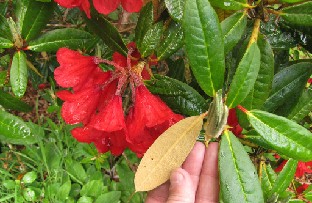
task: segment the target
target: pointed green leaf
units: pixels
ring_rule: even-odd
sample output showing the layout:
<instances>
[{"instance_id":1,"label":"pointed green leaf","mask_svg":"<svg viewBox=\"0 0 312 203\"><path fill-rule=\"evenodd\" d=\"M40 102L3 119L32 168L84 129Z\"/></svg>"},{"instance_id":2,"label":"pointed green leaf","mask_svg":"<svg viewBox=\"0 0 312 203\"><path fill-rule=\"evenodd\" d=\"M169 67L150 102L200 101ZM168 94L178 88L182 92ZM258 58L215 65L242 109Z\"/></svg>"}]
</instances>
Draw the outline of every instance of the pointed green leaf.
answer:
<instances>
[{"instance_id":1,"label":"pointed green leaf","mask_svg":"<svg viewBox=\"0 0 312 203\"><path fill-rule=\"evenodd\" d=\"M0 87L4 86L5 81L6 83L7 72L8 71L0 71Z\"/></svg>"},{"instance_id":2,"label":"pointed green leaf","mask_svg":"<svg viewBox=\"0 0 312 203\"><path fill-rule=\"evenodd\" d=\"M21 145L29 144L33 144L37 142L37 140L35 136L28 125L18 117L14 116L11 114L4 111L0 110L0 140L13 144L23 144Z\"/></svg>"},{"instance_id":3,"label":"pointed green leaf","mask_svg":"<svg viewBox=\"0 0 312 203\"><path fill-rule=\"evenodd\" d=\"M268 98L272 87L272 83L274 74L274 58L273 51L269 43L264 37L265 36L259 36L258 40L257 42L260 50L261 56L260 63L260 67L256 81L253 88L252 89L248 95L242 103L242 107L243 106L248 109L256 109L261 108L266 99Z\"/></svg>"},{"instance_id":4,"label":"pointed green leaf","mask_svg":"<svg viewBox=\"0 0 312 203\"><path fill-rule=\"evenodd\" d=\"M13 42L8 39L0 37L0 49L5 48L10 48L14 46Z\"/></svg>"},{"instance_id":5,"label":"pointed green leaf","mask_svg":"<svg viewBox=\"0 0 312 203\"><path fill-rule=\"evenodd\" d=\"M152 26L154 19L153 6L152 2L149 2L141 9L137 24L135 30L135 41L137 46L140 47L145 36L148 31Z\"/></svg>"},{"instance_id":6,"label":"pointed green leaf","mask_svg":"<svg viewBox=\"0 0 312 203\"><path fill-rule=\"evenodd\" d=\"M178 24L173 21L172 21L168 27L164 32L161 42L160 41L159 45L156 50L158 60L162 60L166 59L176 52L179 49L183 46L183 34L182 27Z\"/></svg>"},{"instance_id":7,"label":"pointed green leaf","mask_svg":"<svg viewBox=\"0 0 312 203\"><path fill-rule=\"evenodd\" d=\"M85 181L87 179L87 175L84 168L83 167L78 161L73 160L69 158L67 158L65 163L66 163L65 167L67 172L71 178L78 182L82 185Z\"/></svg>"},{"instance_id":8,"label":"pointed green leaf","mask_svg":"<svg viewBox=\"0 0 312 203\"><path fill-rule=\"evenodd\" d=\"M46 25L49 21L52 16L55 4L52 2L48 3L44 3L36 1L30 0L27 1L23 0L25 1L24 8L24 14L22 19L19 19L19 21L22 21L20 29L22 37L27 41L29 41L35 38L39 35L41 31Z\"/></svg>"},{"instance_id":9,"label":"pointed green leaf","mask_svg":"<svg viewBox=\"0 0 312 203\"><path fill-rule=\"evenodd\" d=\"M154 75L155 79L148 81L146 81L146 85L151 92L160 96L162 100L166 102L170 108L174 111L185 115L194 116L203 113L208 110L208 105L204 98L195 90L191 87L186 84L174 79L164 76Z\"/></svg>"},{"instance_id":10,"label":"pointed green leaf","mask_svg":"<svg viewBox=\"0 0 312 203\"><path fill-rule=\"evenodd\" d=\"M290 114L289 114L287 118L292 120L298 123L299 122L312 111L312 86L309 87L311 88L309 88L303 92L299 99L299 100L296 105L292 110Z\"/></svg>"},{"instance_id":11,"label":"pointed green leaf","mask_svg":"<svg viewBox=\"0 0 312 203\"><path fill-rule=\"evenodd\" d=\"M278 108L278 107L294 97L295 94L302 91L306 83L312 72L311 63L305 62L300 62L302 63L297 63L285 68L279 72L274 76L272 90L270 97L265 101L263 108L264 109L271 112Z\"/></svg>"},{"instance_id":12,"label":"pointed green leaf","mask_svg":"<svg viewBox=\"0 0 312 203\"><path fill-rule=\"evenodd\" d=\"M258 73L260 68L260 51L257 45L257 43L252 43L247 49L243 57L238 65L238 66L233 79L230 86L230 89L227 95L226 104L231 108L235 107L243 101L249 93L253 87L257 78Z\"/></svg>"},{"instance_id":13,"label":"pointed green leaf","mask_svg":"<svg viewBox=\"0 0 312 203\"><path fill-rule=\"evenodd\" d=\"M28 184L32 183L37 179L37 175L35 171L30 171L32 172L28 172L23 176L22 181L24 183Z\"/></svg>"},{"instance_id":14,"label":"pointed green leaf","mask_svg":"<svg viewBox=\"0 0 312 203\"><path fill-rule=\"evenodd\" d=\"M166 8L167 8L170 15L173 19L177 21L181 21L182 20L184 7L185 0L165 0L165 2Z\"/></svg>"},{"instance_id":15,"label":"pointed green leaf","mask_svg":"<svg viewBox=\"0 0 312 203\"><path fill-rule=\"evenodd\" d=\"M92 47L96 42L96 38L88 32L72 28L66 28L62 29L56 29L45 33L35 40L30 42L28 47L26 48L33 51L41 52L43 51L52 52L56 52L59 48L63 47L67 47L71 49L86 49Z\"/></svg>"},{"instance_id":16,"label":"pointed green leaf","mask_svg":"<svg viewBox=\"0 0 312 203\"><path fill-rule=\"evenodd\" d=\"M101 193L103 189L104 185L103 187L103 181L101 180L90 180L92 181L88 181L85 185L84 184L80 192L80 195L83 196L87 196L98 197Z\"/></svg>"},{"instance_id":17,"label":"pointed green leaf","mask_svg":"<svg viewBox=\"0 0 312 203\"><path fill-rule=\"evenodd\" d=\"M95 203L106 203L104 202L111 203L116 203L120 202L121 192L119 191L112 191L101 195L96 199Z\"/></svg>"},{"instance_id":18,"label":"pointed green leaf","mask_svg":"<svg viewBox=\"0 0 312 203\"><path fill-rule=\"evenodd\" d=\"M2 15L0 13L0 37L1 37L5 39L7 39L11 41L13 38L12 33L11 33L9 25L6 18Z\"/></svg>"},{"instance_id":19,"label":"pointed green leaf","mask_svg":"<svg viewBox=\"0 0 312 203\"><path fill-rule=\"evenodd\" d=\"M225 54L226 54L233 49L233 48L238 42L241 38L246 28L247 22L247 17L245 12L237 12L232 15L221 22L221 27L223 35L224 40L224 44Z\"/></svg>"},{"instance_id":20,"label":"pointed green leaf","mask_svg":"<svg viewBox=\"0 0 312 203\"><path fill-rule=\"evenodd\" d=\"M249 6L246 1L247 0L210 0L211 4L215 7L222 8L220 9L227 10L240 10L249 7Z\"/></svg>"},{"instance_id":21,"label":"pointed green leaf","mask_svg":"<svg viewBox=\"0 0 312 203\"><path fill-rule=\"evenodd\" d=\"M9 1L10 0L6 0L3 2L1 2L0 7L0 15L5 15L7 12Z\"/></svg>"},{"instance_id":22,"label":"pointed green leaf","mask_svg":"<svg viewBox=\"0 0 312 203\"><path fill-rule=\"evenodd\" d=\"M288 187L293 179L297 168L298 161L297 161L293 159L289 159L286 164L282 170L279 174L269 194L268 199L276 197L283 193Z\"/></svg>"},{"instance_id":23,"label":"pointed green leaf","mask_svg":"<svg viewBox=\"0 0 312 203\"><path fill-rule=\"evenodd\" d=\"M23 96L26 90L27 86L28 77L26 60L26 56L24 52L22 51L18 51L14 54L10 72L10 83L12 87L13 93L19 98Z\"/></svg>"},{"instance_id":24,"label":"pointed green leaf","mask_svg":"<svg viewBox=\"0 0 312 203\"><path fill-rule=\"evenodd\" d=\"M214 96L217 90L222 89L223 84L225 67L224 52L224 48L221 29L216 12L214 10L208 0L186 0L183 18L183 27L186 51L194 75L201 88L210 96Z\"/></svg>"},{"instance_id":25,"label":"pointed green leaf","mask_svg":"<svg viewBox=\"0 0 312 203\"><path fill-rule=\"evenodd\" d=\"M252 110L246 113L252 126L263 138L270 146L274 150L289 157L297 160L308 161L312 160L312 133L307 130L307 129L296 123L283 117L279 116L266 112L258 110Z\"/></svg>"},{"instance_id":26,"label":"pointed green leaf","mask_svg":"<svg viewBox=\"0 0 312 203\"><path fill-rule=\"evenodd\" d=\"M310 1L309 1L301 4L299 4L282 9L282 13L280 15L284 20L288 22L296 25L305 26L312 26L312 11L311 13L312 7L312 2Z\"/></svg>"},{"instance_id":27,"label":"pointed green leaf","mask_svg":"<svg viewBox=\"0 0 312 203\"><path fill-rule=\"evenodd\" d=\"M263 164L262 168L261 185L264 196L264 199L267 200L269 196L274 184L276 180L277 176L273 169L272 169L270 164ZM266 200L265 202L267 202Z\"/></svg>"},{"instance_id":28,"label":"pointed green leaf","mask_svg":"<svg viewBox=\"0 0 312 203\"><path fill-rule=\"evenodd\" d=\"M91 19L90 19L85 16L84 20L86 21L87 25L87 27L99 37L100 37L105 44L114 51L116 51L126 56L127 54L127 48L122 39L117 29L107 20L103 17L93 12L92 13Z\"/></svg>"},{"instance_id":29,"label":"pointed green leaf","mask_svg":"<svg viewBox=\"0 0 312 203\"><path fill-rule=\"evenodd\" d=\"M61 201L65 202L69 195L71 188L71 181L66 181L58 190L56 196L59 201Z\"/></svg>"},{"instance_id":30,"label":"pointed green leaf","mask_svg":"<svg viewBox=\"0 0 312 203\"><path fill-rule=\"evenodd\" d=\"M257 175L255 168L243 146L238 140L231 132L226 131L222 136L219 153L219 160L220 182L220 188L224 203L262 203L264 202L260 184Z\"/></svg>"},{"instance_id":31,"label":"pointed green leaf","mask_svg":"<svg viewBox=\"0 0 312 203\"><path fill-rule=\"evenodd\" d=\"M2 90L0 90L0 105L6 109L15 110L19 111L28 112L32 110L32 107L20 100L6 92L5 92Z\"/></svg>"},{"instance_id":32,"label":"pointed green leaf","mask_svg":"<svg viewBox=\"0 0 312 203\"><path fill-rule=\"evenodd\" d=\"M161 22L154 24L146 33L140 45L139 43L137 47L138 47L139 51L143 57L145 57L151 55L156 47L159 43L160 42L160 38L163 32L163 23Z\"/></svg>"}]
</instances>

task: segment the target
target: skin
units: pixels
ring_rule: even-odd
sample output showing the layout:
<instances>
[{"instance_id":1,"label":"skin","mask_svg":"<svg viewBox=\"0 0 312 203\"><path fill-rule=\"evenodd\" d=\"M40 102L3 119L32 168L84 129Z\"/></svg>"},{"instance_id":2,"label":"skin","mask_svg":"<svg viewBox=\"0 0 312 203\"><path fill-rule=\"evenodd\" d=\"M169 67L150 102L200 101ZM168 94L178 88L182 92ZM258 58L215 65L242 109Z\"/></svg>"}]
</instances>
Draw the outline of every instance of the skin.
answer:
<instances>
[{"instance_id":1,"label":"skin","mask_svg":"<svg viewBox=\"0 0 312 203\"><path fill-rule=\"evenodd\" d=\"M148 193L145 203L215 203L219 203L219 187L218 164L218 143L210 143L207 149L203 144L198 142L195 145L193 149L183 164L182 167L175 170L172 173L169 181L156 188Z\"/></svg>"}]
</instances>

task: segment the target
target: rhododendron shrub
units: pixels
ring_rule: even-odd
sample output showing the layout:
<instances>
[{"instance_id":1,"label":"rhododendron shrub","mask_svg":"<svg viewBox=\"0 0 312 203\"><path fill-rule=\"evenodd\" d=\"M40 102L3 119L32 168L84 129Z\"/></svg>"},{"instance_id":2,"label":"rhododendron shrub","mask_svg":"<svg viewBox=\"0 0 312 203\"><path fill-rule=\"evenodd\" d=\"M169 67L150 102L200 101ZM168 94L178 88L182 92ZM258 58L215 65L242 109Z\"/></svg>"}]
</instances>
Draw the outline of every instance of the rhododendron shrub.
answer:
<instances>
[{"instance_id":1,"label":"rhododendron shrub","mask_svg":"<svg viewBox=\"0 0 312 203\"><path fill-rule=\"evenodd\" d=\"M21 0L0 2L0 183L0 199L4 201L31 202L109 202L111 197L118 202L144 203L145 193L138 192L134 194L133 175L146 164L147 174L143 174L141 180L162 177L165 182L170 166L178 167L184 161L195 142L219 142L220 203L260 202L312 202L311 182L312 140L311 126L312 120L312 54L312 0L270 0L266 1L246 0ZM283 158L273 158L274 154L278 154Z\"/></svg>"}]
</instances>

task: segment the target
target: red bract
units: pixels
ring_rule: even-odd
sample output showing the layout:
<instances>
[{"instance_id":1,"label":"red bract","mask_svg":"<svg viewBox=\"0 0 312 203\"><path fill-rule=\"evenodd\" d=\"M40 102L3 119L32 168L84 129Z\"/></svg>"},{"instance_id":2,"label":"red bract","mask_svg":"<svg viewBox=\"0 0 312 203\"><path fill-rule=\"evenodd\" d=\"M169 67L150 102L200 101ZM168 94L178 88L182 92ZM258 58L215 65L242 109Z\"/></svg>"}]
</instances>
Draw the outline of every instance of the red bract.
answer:
<instances>
[{"instance_id":1,"label":"red bract","mask_svg":"<svg viewBox=\"0 0 312 203\"><path fill-rule=\"evenodd\" d=\"M300 186L296 188L297 194L302 194L309 186L310 185L305 183Z\"/></svg>"},{"instance_id":2,"label":"red bract","mask_svg":"<svg viewBox=\"0 0 312 203\"><path fill-rule=\"evenodd\" d=\"M141 55L136 48L134 43L130 43L128 56L127 58L117 53L113 53L113 61L82 55L78 52L63 48L58 51L57 56L60 66L55 69L55 78L58 84L63 87L71 87L72 91L66 90L59 91L56 95L64 101L61 112L62 116L67 124L76 124L81 123L83 127L77 127L70 132L79 142L94 143L99 152L103 153L109 151L115 155L120 155L127 146L141 157L159 135L163 133L169 127L183 118L182 116L174 113L159 97L152 95L144 85L143 80L143 72L148 79L150 76L145 66L146 62L141 57ZM132 103L129 111L129 115L125 115L123 104L122 97L129 97L128 92L132 90ZM114 70L105 72L100 69L97 64L102 62L116 67Z\"/></svg>"},{"instance_id":3,"label":"red bract","mask_svg":"<svg viewBox=\"0 0 312 203\"><path fill-rule=\"evenodd\" d=\"M106 15L116 10L120 4L121 4L124 9L128 12L132 13L133 12L139 12L143 5L143 1L141 0L93 0L93 4L95 8L98 12L103 14ZM89 19L90 17L91 19L90 12L90 5L89 0L55 0L58 4L64 7L68 8L72 8L77 7L81 10L85 12Z\"/></svg>"},{"instance_id":4,"label":"red bract","mask_svg":"<svg viewBox=\"0 0 312 203\"><path fill-rule=\"evenodd\" d=\"M243 135L241 134L243 129L239 124L235 109L230 109L229 111L229 115L228 117L227 124L232 128L229 128L230 132L231 130L233 134L239 137L240 137Z\"/></svg>"}]
</instances>

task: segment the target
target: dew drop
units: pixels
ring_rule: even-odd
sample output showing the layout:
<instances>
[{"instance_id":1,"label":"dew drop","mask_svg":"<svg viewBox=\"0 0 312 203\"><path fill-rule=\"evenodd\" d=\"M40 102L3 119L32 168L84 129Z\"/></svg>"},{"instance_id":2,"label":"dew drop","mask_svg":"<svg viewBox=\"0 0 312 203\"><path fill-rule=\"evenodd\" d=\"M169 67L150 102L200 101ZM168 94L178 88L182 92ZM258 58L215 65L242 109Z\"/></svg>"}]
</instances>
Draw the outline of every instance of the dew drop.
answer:
<instances>
[{"instance_id":1,"label":"dew drop","mask_svg":"<svg viewBox=\"0 0 312 203\"><path fill-rule=\"evenodd\" d=\"M224 2L224 6L229 7L227 6L231 6L231 2Z\"/></svg>"}]
</instances>

